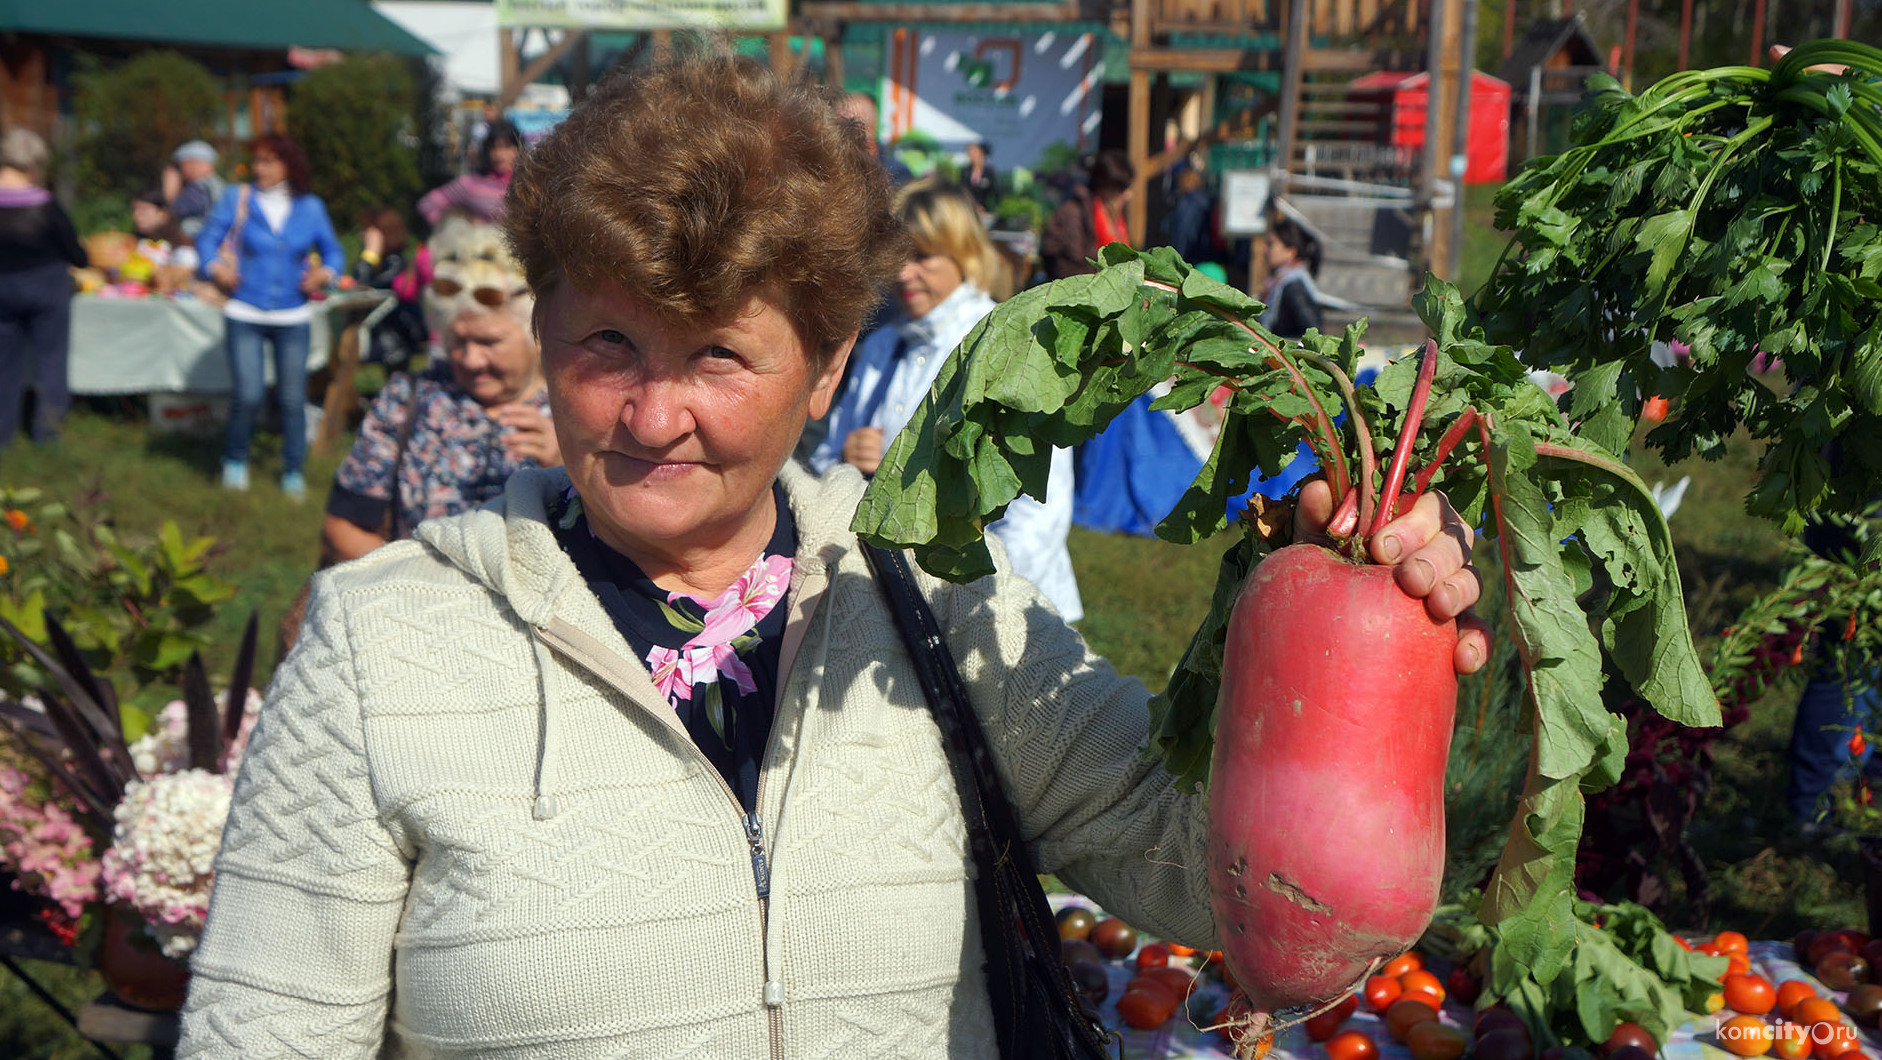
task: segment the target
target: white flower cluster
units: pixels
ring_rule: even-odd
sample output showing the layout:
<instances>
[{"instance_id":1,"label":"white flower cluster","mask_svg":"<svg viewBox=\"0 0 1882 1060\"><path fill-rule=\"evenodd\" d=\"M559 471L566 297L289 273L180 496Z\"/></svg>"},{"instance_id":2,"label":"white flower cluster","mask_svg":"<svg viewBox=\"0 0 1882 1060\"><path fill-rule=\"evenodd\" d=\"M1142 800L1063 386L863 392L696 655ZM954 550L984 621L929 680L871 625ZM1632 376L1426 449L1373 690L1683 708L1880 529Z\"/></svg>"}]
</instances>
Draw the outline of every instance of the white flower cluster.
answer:
<instances>
[{"instance_id":1,"label":"white flower cluster","mask_svg":"<svg viewBox=\"0 0 1882 1060\"><path fill-rule=\"evenodd\" d=\"M205 918L214 877L213 868L234 786L230 777L201 770L188 770L131 782L115 812L114 846L103 856L104 877L108 898L129 903L144 917L166 956L180 959L194 950Z\"/></svg>"},{"instance_id":2,"label":"white flower cluster","mask_svg":"<svg viewBox=\"0 0 1882 1060\"><path fill-rule=\"evenodd\" d=\"M141 776L149 777L182 771L189 766L187 708L181 699L169 703L161 711L152 728L129 746L134 766ZM250 688L245 704L244 718L228 754L227 773L233 777L239 772L239 763L262 702L261 692Z\"/></svg>"}]
</instances>

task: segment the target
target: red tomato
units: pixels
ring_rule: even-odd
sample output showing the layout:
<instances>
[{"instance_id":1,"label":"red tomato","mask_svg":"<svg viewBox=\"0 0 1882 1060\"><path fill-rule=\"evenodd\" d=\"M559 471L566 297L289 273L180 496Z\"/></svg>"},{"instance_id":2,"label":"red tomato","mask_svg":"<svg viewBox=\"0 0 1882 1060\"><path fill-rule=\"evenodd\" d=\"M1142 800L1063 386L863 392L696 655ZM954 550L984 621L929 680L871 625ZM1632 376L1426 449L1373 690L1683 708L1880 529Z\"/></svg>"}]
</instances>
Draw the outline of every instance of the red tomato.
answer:
<instances>
[{"instance_id":1,"label":"red tomato","mask_svg":"<svg viewBox=\"0 0 1882 1060\"><path fill-rule=\"evenodd\" d=\"M1712 944L1725 954L1748 955L1748 939L1744 934L1730 930L1719 932L1713 940Z\"/></svg>"},{"instance_id":2,"label":"red tomato","mask_svg":"<svg viewBox=\"0 0 1882 1060\"><path fill-rule=\"evenodd\" d=\"M1154 982L1167 988L1181 998L1186 998L1195 988L1195 977L1185 969L1167 966L1146 970L1132 980L1133 984L1140 980Z\"/></svg>"},{"instance_id":3,"label":"red tomato","mask_svg":"<svg viewBox=\"0 0 1882 1060\"><path fill-rule=\"evenodd\" d=\"M1723 985L1724 1003L1736 1012L1757 1016L1761 1016L1771 1011L1777 1000L1776 990L1769 981L1760 976L1748 974L1726 975Z\"/></svg>"},{"instance_id":4,"label":"red tomato","mask_svg":"<svg viewBox=\"0 0 1882 1060\"><path fill-rule=\"evenodd\" d=\"M1467 969L1460 965L1453 968L1446 978L1445 984L1449 994L1461 1002L1467 1004L1474 1003L1481 990L1481 984Z\"/></svg>"},{"instance_id":5,"label":"red tomato","mask_svg":"<svg viewBox=\"0 0 1882 1060\"><path fill-rule=\"evenodd\" d=\"M1373 976L1367 980L1363 988L1365 1000L1373 1012L1382 1014L1403 992L1403 988L1397 979L1383 976Z\"/></svg>"},{"instance_id":6,"label":"red tomato","mask_svg":"<svg viewBox=\"0 0 1882 1060\"><path fill-rule=\"evenodd\" d=\"M1405 973L1398 977L1402 990L1402 998L1422 994L1436 1001L1433 1007L1441 1007L1446 995L1443 985L1433 973L1421 969Z\"/></svg>"},{"instance_id":7,"label":"red tomato","mask_svg":"<svg viewBox=\"0 0 1882 1060\"><path fill-rule=\"evenodd\" d=\"M1139 950L1135 958L1136 967L1139 971L1168 966L1172 950L1166 943L1152 943L1142 946Z\"/></svg>"},{"instance_id":8,"label":"red tomato","mask_svg":"<svg viewBox=\"0 0 1882 1060\"><path fill-rule=\"evenodd\" d=\"M1392 978L1398 978L1409 972L1420 970L1424 967L1421 957L1414 952L1407 952L1387 963L1379 974Z\"/></svg>"},{"instance_id":9,"label":"red tomato","mask_svg":"<svg viewBox=\"0 0 1882 1060\"><path fill-rule=\"evenodd\" d=\"M1819 1060L1830 1060L1854 1052L1855 1057L1861 1057L1860 1043L1853 1029L1842 1023L1832 1024L1825 1031L1814 1033L1814 1056Z\"/></svg>"},{"instance_id":10,"label":"red tomato","mask_svg":"<svg viewBox=\"0 0 1882 1060\"><path fill-rule=\"evenodd\" d=\"M1379 1053L1377 1045L1371 1037L1363 1032L1355 1030L1348 1030L1337 1035L1324 1045L1329 1060L1377 1060Z\"/></svg>"},{"instance_id":11,"label":"red tomato","mask_svg":"<svg viewBox=\"0 0 1882 1060\"><path fill-rule=\"evenodd\" d=\"M1174 1014L1180 1002L1168 989L1152 981L1146 981L1126 990L1117 1003L1118 1014L1126 1024L1137 1029L1153 1029L1160 1026Z\"/></svg>"}]
</instances>

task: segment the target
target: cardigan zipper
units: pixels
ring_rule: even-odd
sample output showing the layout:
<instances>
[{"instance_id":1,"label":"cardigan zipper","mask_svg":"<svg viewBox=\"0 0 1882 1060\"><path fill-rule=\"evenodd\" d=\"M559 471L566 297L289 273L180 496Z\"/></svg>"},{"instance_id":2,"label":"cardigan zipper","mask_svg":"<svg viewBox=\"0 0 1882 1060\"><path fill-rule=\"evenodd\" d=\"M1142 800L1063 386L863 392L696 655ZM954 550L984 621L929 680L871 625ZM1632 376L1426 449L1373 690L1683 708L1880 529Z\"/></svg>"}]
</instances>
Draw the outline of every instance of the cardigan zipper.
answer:
<instances>
[{"instance_id":1,"label":"cardigan zipper","mask_svg":"<svg viewBox=\"0 0 1882 1060\"><path fill-rule=\"evenodd\" d=\"M687 737L687 745L718 784L737 813L751 856L754 884L758 905L763 986L762 998L767 1014L770 1060L784 1060L782 1014L783 994L782 983L769 979L768 909L771 871L769 855L764 844L762 817L757 811L746 813L734 790L711 762ZM558 633L545 624L537 624L534 629L540 638L605 681L638 706L638 700L614 672L613 653L597 643L592 649ZM765 761L769 762L775 750L780 728L775 719L765 754ZM762 807L765 787L762 770L754 802Z\"/></svg>"}]
</instances>

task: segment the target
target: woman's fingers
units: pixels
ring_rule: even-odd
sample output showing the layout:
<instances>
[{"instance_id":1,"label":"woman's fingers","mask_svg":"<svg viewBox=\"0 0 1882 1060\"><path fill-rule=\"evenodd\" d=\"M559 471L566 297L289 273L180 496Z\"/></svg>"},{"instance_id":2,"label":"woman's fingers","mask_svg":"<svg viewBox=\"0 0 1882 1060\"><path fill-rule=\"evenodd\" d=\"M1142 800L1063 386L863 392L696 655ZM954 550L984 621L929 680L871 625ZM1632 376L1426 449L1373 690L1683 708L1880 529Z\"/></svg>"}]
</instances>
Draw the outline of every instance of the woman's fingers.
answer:
<instances>
[{"instance_id":1,"label":"woman's fingers","mask_svg":"<svg viewBox=\"0 0 1882 1060\"><path fill-rule=\"evenodd\" d=\"M1317 479L1305 482L1297 497L1294 515L1294 541L1304 543L1330 544L1326 531L1334 511L1334 500L1331 488L1324 480Z\"/></svg>"},{"instance_id":2,"label":"woman's fingers","mask_svg":"<svg viewBox=\"0 0 1882 1060\"><path fill-rule=\"evenodd\" d=\"M1485 665L1489 656L1489 636L1487 626L1474 612L1465 612L1457 617L1459 639L1454 652L1454 668L1461 676L1475 673Z\"/></svg>"}]
</instances>

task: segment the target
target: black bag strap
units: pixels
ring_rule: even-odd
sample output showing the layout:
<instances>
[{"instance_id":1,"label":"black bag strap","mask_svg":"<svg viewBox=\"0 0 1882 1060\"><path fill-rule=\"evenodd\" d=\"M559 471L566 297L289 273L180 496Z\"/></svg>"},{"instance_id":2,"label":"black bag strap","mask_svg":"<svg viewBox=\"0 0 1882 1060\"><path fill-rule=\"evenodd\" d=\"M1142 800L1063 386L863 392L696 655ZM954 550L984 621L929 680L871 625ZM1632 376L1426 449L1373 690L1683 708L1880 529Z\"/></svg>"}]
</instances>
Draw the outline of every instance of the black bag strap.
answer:
<instances>
[{"instance_id":1,"label":"black bag strap","mask_svg":"<svg viewBox=\"0 0 1882 1060\"><path fill-rule=\"evenodd\" d=\"M978 870L975 886L997 1040L1003 1059L1042 1057L1042 1047L1067 1060L1104 1057L1109 1036L1080 1010L1078 990L1060 960L1058 930L1038 878L1036 863L1023 839L1016 814L999 777L989 745L935 616L917 587L905 555L863 543L862 549L903 637L937 725L962 802L970 847ZM1044 998L1032 989L1039 976L1050 982Z\"/></svg>"}]
</instances>

